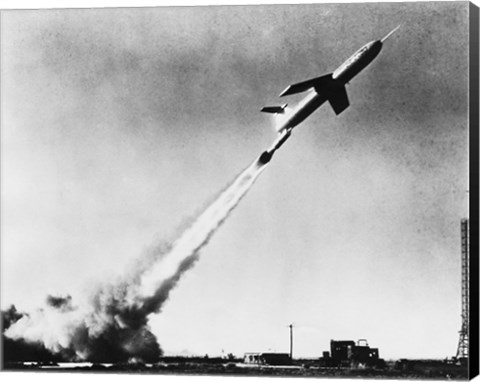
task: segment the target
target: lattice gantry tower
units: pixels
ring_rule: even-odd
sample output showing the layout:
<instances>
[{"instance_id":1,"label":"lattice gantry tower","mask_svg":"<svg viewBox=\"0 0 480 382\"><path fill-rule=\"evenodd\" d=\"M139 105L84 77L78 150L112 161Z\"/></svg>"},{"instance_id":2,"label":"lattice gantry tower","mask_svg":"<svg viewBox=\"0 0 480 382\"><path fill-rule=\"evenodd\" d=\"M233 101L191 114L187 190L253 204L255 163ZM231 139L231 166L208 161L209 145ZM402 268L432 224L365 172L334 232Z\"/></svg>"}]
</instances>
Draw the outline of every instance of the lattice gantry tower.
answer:
<instances>
[{"instance_id":1,"label":"lattice gantry tower","mask_svg":"<svg viewBox=\"0 0 480 382\"><path fill-rule=\"evenodd\" d=\"M456 357L457 359L464 358L468 358L469 342L469 282L470 268L469 270L470 256L469 219L462 219L461 224L461 281L462 311L461 315L462 319L462 323L461 327Z\"/></svg>"}]
</instances>

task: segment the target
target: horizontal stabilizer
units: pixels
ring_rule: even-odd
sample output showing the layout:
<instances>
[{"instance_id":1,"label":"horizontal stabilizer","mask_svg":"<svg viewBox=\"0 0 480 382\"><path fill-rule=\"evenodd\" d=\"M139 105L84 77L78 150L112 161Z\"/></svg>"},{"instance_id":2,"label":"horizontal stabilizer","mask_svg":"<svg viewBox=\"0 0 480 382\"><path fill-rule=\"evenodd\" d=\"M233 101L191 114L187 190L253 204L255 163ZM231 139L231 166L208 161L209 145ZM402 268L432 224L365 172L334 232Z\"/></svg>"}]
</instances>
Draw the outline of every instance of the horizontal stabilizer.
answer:
<instances>
[{"instance_id":1,"label":"horizontal stabilizer","mask_svg":"<svg viewBox=\"0 0 480 382\"><path fill-rule=\"evenodd\" d=\"M332 73L326 75L288 86L280 95L280 97L299 93L304 92L312 88L320 88L324 87L329 84L332 80Z\"/></svg>"},{"instance_id":2,"label":"horizontal stabilizer","mask_svg":"<svg viewBox=\"0 0 480 382\"><path fill-rule=\"evenodd\" d=\"M287 104L285 104L281 106L267 106L262 108L261 111L262 112L277 114L279 113L283 113L285 109L287 106Z\"/></svg>"},{"instance_id":3,"label":"horizontal stabilizer","mask_svg":"<svg viewBox=\"0 0 480 382\"><path fill-rule=\"evenodd\" d=\"M328 100L331 106L337 115L343 112L349 105L349 101L345 86L340 85L334 87L329 94Z\"/></svg>"}]
</instances>

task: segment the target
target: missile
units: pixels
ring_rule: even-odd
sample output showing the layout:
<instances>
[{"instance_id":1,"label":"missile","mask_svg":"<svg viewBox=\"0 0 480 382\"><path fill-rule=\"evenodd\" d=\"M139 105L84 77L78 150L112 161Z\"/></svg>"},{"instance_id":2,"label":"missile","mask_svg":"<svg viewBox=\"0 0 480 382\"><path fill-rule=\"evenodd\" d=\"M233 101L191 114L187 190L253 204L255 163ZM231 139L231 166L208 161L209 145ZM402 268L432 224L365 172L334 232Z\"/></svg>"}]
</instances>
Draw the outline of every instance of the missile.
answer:
<instances>
[{"instance_id":1,"label":"missile","mask_svg":"<svg viewBox=\"0 0 480 382\"><path fill-rule=\"evenodd\" d=\"M309 91L305 98L300 101L294 108L289 108L287 103L281 106L268 106L261 109L262 112L275 114L276 120L275 128L280 135L285 131L289 131L302 122L327 100L337 115L341 114L350 105L345 86L358 74L374 60L382 49L383 43L401 26L398 26L380 40L371 41L362 47L349 58L333 72L328 74L288 86L279 96L282 97Z\"/></svg>"}]
</instances>

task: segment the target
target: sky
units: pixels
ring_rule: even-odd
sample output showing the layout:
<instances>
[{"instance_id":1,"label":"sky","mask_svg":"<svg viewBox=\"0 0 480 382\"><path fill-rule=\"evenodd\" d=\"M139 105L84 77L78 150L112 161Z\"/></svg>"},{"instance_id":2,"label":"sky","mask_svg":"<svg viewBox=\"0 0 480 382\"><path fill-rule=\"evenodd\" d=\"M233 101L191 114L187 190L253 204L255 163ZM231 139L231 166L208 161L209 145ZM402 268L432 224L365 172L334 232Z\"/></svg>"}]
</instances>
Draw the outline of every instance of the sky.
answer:
<instances>
[{"instance_id":1,"label":"sky","mask_svg":"<svg viewBox=\"0 0 480 382\"><path fill-rule=\"evenodd\" d=\"M43 305L47 294L80 296L94 284L120 276L153 242L177 236L189 221L276 138L270 117L259 112L261 106L298 102L300 95L279 100L278 95L287 85L332 72L364 43L381 38L400 23L401 27L385 44L379 56L347 86L351 106L338 117L326 104L293 131L291 139L280 149L245 198L204 249L197 264L185 274L160 314L150 316L150 325L163 349L169 354L241 354L252 351L289 351L289 324L294 323L294 356L319 357L331 340L366 338L386 358L442 358L455 355L460 325L460 220L468 215L468 3L444 3L319 4L315 5L12 11L2 13L1 244L2 310L14 303L19 310L31 310Z\"/></svg>"}]
</instances>

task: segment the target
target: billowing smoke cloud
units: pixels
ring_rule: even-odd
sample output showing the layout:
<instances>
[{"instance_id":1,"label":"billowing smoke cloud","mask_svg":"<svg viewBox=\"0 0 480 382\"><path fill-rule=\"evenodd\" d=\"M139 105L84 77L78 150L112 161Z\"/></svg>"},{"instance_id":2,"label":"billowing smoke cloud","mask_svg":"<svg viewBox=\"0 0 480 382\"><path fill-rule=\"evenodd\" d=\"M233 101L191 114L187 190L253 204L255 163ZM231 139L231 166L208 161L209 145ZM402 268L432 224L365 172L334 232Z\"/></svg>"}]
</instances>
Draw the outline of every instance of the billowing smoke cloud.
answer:
<instances>
[{"instance_id":1,"label":"billowing smoke cloud","mask_svg":"<svg viewBox=\"0 0 480 382\"><path fill-rule=\"evenodd\" d=\"M115 282L97 287L91 295L78 305L74 304L71 296L48 296L44 308L27 315L10 312L12 323L4 327L6 337L11 340L39 345L48 351L68 360L84 360L94 362L117 362L139 359L145 362L156 362L163 352L148 324L148 316L161 310L170 293L186 270L193 266L199 255L200 249L207 244L212 236L251 187L266 165L256 161L234 180L194 221L173 243L164 243L154 246L138 260L127 275Z\"/></svg>"},{"instance_id":2,"label":"billowing smoke cloud","mask_svg":"<svg viewBox=\"0 0 480 382\"><path fill-rule=\"evenodd\" d=\"M42 362L50 362L61 361L62 357L58 354L54 354L50 351L41 343L30 343L20 339L14 340L6 337L2 333L3 361L6 362L33 361ZM25 314L17 311L16 307L13 305L5 311L1 311L2 321L2 328L4 331L20 319L25 316Z\"/></svg>"}]
</instances>

